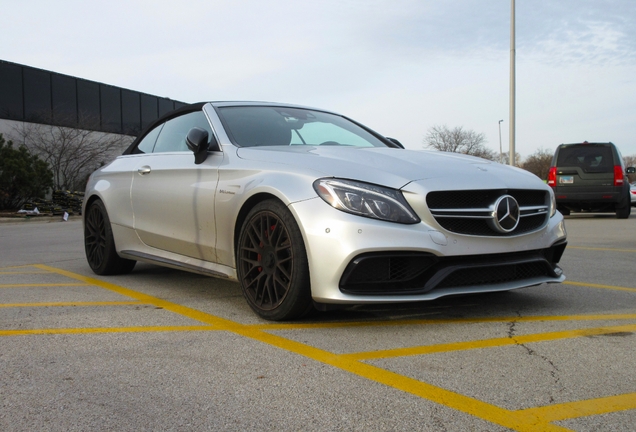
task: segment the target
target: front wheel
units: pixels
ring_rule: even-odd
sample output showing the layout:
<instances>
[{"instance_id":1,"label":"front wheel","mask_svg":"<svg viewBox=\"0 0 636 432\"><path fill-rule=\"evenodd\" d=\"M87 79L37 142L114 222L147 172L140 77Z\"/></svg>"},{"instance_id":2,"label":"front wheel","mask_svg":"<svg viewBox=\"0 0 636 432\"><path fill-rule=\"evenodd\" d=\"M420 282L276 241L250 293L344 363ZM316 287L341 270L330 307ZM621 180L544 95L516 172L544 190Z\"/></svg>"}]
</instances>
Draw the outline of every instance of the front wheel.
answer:
<instances>
[{"instance_id":1,"label":"front wheel","mask_svg":"<svg viewBox=\"0 0 636 432\"><path fill-rule=\"evenodd\" d=\"M109 218L103 202L99 200L95 200L88 208L85 215L84 224L84 240L86 257L89 265L94 272L99 275L109 275L129 273L134 268L136 261L122 258L116 253L115 243Z\"/></svg>"},{"instance_id":2,"label":"front wheel","mask_svg":"<svg viewBox=\"0 0 636 432\"><path fill-rule=\"evenodd\" d=\"M275 200L267 200L256 205L249 213L240 231L237 254L237 271L243 294L251 308L262 318L275 321L299 318L309 312L313 306L310 288L308 262L304 242L298 226L289 210L280 202Z\"/></svg>"}]
</instances>

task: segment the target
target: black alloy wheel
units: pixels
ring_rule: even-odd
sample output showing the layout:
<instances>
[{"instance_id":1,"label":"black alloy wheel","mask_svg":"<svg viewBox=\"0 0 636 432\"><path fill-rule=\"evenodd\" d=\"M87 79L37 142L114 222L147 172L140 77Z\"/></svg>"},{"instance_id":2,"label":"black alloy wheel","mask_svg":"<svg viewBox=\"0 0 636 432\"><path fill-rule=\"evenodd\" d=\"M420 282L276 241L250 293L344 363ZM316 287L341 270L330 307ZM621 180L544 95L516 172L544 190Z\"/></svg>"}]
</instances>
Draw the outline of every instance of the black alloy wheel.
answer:
<instances>
[{"instance_id":1,"label":"black alloy wheel","mask_svg":"<svg viewBox=\"0 0 636 432\"><path fill-rule=\"evenodd\" d=\"M99 200L95 200L89 207L86 213L84 221L84 240L86 257L89 265L96 274L103 275L123 274L132 271L137 261L122 258L117 254L109 218L103 203Z\"/></svg>"},{"instance_id":2,"label":"black alloy wheel","mask_svg":"<svg viewBox=\"0 0 636 432\"><path fill-rule=\"evenodd\" d=\"M289 210L280 201L268 200L258 204L251 210L242 226L238 244L237 261L237 270L243 293L248 303L259 316L269 320L287 320L300 317L307 313L312 307L307 259L304 243L299 229Z\"/></svg>"}]
</instances>

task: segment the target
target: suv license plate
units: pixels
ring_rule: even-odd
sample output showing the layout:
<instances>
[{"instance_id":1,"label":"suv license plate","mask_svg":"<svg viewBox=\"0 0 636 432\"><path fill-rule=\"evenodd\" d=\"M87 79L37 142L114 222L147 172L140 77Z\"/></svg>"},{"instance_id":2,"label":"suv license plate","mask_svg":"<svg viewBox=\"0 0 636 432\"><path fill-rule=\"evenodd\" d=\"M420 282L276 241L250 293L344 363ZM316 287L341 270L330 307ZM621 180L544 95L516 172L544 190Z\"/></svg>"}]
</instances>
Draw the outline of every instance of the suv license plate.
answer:
<instances>
[{"instance_id":1,"label":"suv license plate","mask_svg":"<svg viewBox=\"0 0 636 432\"><path fill-rule=\"evenodd\" d=\"M560 176L559 179L559 183L562 184L573 184L574 182L574 177L572 176Z\"/></svg>"}]
</instances>

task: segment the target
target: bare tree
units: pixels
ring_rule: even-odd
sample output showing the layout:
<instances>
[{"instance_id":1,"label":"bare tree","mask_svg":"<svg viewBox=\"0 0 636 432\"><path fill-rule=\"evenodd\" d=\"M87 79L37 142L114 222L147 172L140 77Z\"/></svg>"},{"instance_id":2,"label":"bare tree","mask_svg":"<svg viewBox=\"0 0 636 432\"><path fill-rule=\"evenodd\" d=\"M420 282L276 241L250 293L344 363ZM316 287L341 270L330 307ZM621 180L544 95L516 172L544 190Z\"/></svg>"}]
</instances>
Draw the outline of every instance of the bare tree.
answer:
<instances>
[{"instance_id":1,"label":"bare tree","mask_svg":"<svg viewBox=\"0 0 636 432\"><path fill-rule=\"evenodd\" d=\"M547 178L554 152L543 148L540 148L534 153L527 157L521 166L524 169L536 175L543 180L547 180Z\"/></svg>"},{"instance_id":2,"label":"bare tree","mask_svg":"<svg viewBox=\"0 0 636 432\"><path fill-rule=\"evenodd\" d=\"M462 126L451 129L445 125L440 126L434 126L429 129L424 141L425 147L431 148L440 151L460 153L479 157L491 160L496 160L497 156L495 152L485 146L485 135L471 130L464 130Z\"/></svg>"},{"instance_id":3,"label":"bare tree","mask_svg":"<svg viewBox=\"0 0 636 432\"><path fill-rule=\"evenodd\" d=\"M503 152L501 156L502 156L502 161L500 162L505 165L509 165L510 163L510 153L509 151L507 152ZM523 159L520 153L515 152L515 166L518 167L522 167L523 163Z\"/></svg>"},{"instance_id":4,"label":"bare tree","mask_svg":"<svg viewBox=\"0 0 636 432\"><path fill-rule=\"evenodd\" d=\"M131 142L131 137L68 127L46 125L34 123L21 123L14 128L13 139L28 148L30 152L39 156L48 164L54 175L54 188L60 190L83 190L88 175L111 160Z\"/></svg>"}]
</instances>

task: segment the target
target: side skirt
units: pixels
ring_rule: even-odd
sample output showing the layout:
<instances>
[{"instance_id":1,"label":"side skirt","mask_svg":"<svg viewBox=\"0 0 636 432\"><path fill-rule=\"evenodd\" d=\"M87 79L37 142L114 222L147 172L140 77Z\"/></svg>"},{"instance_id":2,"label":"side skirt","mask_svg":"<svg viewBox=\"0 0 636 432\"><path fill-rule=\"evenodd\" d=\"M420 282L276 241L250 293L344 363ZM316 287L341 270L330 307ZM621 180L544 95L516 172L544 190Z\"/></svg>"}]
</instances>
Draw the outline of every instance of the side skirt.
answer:
<instances>
[{"instance_id":1,"label":"side skirt","mask_svg":"<svg viewBox=\"0 0 636 432\"><path fill-rule=\"evenodd\" d=\"M209 276L233 280L235 279L229 274L214 270L206 267L188 263L186 263L171 259L146 253L132 250L124 250L119 251L119 255L126 258L158 265L199 274Z\"/></svg>"}]
</instances>

